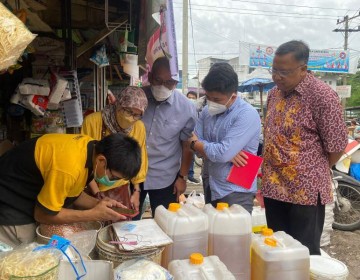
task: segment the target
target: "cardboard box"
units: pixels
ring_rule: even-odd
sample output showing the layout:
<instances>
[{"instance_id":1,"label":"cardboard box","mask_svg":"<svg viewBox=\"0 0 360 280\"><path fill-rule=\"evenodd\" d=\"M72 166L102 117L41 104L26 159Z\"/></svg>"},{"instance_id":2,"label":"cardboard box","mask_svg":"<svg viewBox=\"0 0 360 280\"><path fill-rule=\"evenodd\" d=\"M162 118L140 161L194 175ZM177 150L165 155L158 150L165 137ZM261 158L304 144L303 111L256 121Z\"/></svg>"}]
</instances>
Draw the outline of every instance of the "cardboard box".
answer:
<instances>
[{"instance_id":1,"label":"cardboard box","mask_svg":"<svg viewBox=\"0 0 360 280\"><path fill-rule=\"evenodd\" d=\"M87 274L81 280L113 280L114 273L113 270L113 263L109 261L99 260L84 260L85 268L86 266ZM68 261L63 261L63 259L60 263L58 279L65 279L69 280L76 279L76 275L71 265ZM74 261L75 267L80 267L80 261Z\"/></svg>"}]
</instances>

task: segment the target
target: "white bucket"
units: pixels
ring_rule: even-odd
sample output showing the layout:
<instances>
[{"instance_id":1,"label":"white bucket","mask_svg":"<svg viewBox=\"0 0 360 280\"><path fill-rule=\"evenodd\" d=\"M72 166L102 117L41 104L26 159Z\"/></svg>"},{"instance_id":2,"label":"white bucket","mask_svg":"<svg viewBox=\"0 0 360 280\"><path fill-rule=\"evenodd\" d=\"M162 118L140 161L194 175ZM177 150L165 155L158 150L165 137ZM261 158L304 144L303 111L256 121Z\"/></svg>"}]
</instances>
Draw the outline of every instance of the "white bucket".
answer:
<instances>
[{"instance_id":1,"label":"white bucket","mask_svg":"<svg viewBox=\"0 0 360 280\"><path fill-rule=\"evenodd\" d=\"M310 280L346 280L348 276L349 272L346 265L340 261L333 258L329 258L321 256L316 256L312 255L314 256L310 256Z\"/></svg>"}]
</instances>

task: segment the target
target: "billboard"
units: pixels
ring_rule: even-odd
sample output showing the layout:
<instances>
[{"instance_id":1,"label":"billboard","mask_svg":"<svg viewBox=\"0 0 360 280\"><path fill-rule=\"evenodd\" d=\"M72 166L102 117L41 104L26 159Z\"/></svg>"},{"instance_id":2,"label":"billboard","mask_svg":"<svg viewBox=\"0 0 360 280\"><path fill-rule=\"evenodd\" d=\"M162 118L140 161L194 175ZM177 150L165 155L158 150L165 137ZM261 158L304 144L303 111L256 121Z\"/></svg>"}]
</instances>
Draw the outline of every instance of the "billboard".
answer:
<instances>
[{"instance_id":1,"label":"billboard","mask_svg":"<svg viewBox=\"0 0 360 280\"><path fill-rule=\"evenodd\" d=\"M343 85L339 86L336 86L336 91L339 97L342 98L350 98L351 96L351 85Z\"/></svg>"},{"instance_id":2,"label":"billboard","mask_svg":"<svg viewBox=\"0 0 360 280\"><path fill-rule=\"evenodd\" d=\"M342 50L318 50L310 50L310 53L308 65L308 70L326 72L345 73L349 73L349 52ZM270 68L272 67L273 59L275 55L276 47L259 45L250 45L250 56L249 67L259 67Z\"/></svg>"}]
</instances>

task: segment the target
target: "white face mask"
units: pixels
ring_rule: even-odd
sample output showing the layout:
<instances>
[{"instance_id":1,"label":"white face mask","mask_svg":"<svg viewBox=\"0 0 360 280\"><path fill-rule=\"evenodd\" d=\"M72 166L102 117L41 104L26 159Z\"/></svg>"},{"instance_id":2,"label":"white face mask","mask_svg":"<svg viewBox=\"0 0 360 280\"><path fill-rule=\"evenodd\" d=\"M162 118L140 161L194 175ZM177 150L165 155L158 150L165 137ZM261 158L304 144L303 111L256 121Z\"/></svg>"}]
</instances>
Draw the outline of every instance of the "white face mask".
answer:
<instances>
[{"instance_id":1,"label":"white face mask","mask_svg":"<svg viewBox=\"0 0 360 280\"><path fill-rule=\"evenodd\" d=\"M154 97L157 101L163 101L169 98L171 95L173 91L162 85L158 86L151 86L151 90Z\"/></svg>"},{"instance_id":2,"label":"white face mask","mask_svg":"<svg viewBox=\"0 0 360 280\"><path fill-rule=\"evenodd\" d=\"M212 116L223 113L224 112L227 110L227 106L226 106L230 101L232 97L232 95L228 100L225 105L214 102L213 101L207 100L208 107L208 111L211 116Z\"/></svg>"}]
</instances>

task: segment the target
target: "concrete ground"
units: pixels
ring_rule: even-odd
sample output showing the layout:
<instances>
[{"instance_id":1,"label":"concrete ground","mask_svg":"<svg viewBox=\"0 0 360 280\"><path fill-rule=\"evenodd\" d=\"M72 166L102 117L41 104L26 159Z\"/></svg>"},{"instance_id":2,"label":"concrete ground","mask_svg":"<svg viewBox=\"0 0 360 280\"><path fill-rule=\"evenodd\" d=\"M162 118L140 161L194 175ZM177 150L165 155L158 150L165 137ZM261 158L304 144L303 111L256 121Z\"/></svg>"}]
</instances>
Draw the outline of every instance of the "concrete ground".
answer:
<instances>
[{"instance_id":1,"label":"concrete ground","mask_svg":"<svg viewBox=\"0 0 360 280\"><path fill-rule=\"evenodd\" d=\"M349 276L346 280L351 280L360 279L360 230L349 232L334 230L331 235L331 244L323 248L324 251L328 253L332 257L341 261L347 265L349 272Z\"/></svg>"}]
</instances>

